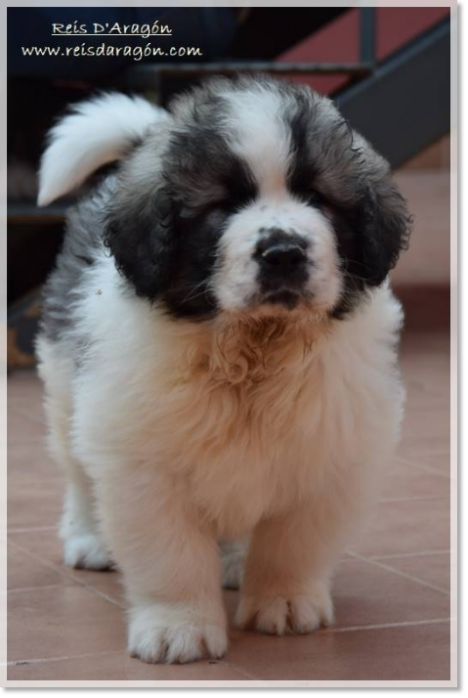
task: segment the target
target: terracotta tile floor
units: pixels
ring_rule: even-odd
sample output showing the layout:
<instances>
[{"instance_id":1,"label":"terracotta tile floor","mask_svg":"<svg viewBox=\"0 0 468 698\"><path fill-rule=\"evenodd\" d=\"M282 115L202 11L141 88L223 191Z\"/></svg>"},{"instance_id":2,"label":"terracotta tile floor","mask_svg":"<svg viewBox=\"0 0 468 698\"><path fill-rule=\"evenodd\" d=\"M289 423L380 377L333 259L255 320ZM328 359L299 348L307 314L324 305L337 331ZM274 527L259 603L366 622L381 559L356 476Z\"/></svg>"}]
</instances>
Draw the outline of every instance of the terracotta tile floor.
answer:
<instances>
[{"instance_id":1,"label":"terracotta tile floor","mask_svg":"<svg viewBox=\"0 0 468 698\"><path fill-rule=\"evenodd\" d=\"M449 464L449 349L446 295L429 298L427 291L412 292L402 350L402 367L408 391L407 415L401 447L387 476L380 503L366 532L343 559L335 580L336 626L309 636L276 638L231 630L231 647L225 659L182 666L149 666L128 657L125 651L124 602L117 574L70 570L63 566L55 528L60 509L62 483L43 447L44 430L40 383L32 373L15 373L9 380L9 511L8 583L9 593L8 679L12 681L62 680L201 680L205 681L294 680L364 680L373 681L450 680L450 549L449 510L451 482ZM226 603L232 619L238 593L226 591Z\"/></svg>"}]
</instances>

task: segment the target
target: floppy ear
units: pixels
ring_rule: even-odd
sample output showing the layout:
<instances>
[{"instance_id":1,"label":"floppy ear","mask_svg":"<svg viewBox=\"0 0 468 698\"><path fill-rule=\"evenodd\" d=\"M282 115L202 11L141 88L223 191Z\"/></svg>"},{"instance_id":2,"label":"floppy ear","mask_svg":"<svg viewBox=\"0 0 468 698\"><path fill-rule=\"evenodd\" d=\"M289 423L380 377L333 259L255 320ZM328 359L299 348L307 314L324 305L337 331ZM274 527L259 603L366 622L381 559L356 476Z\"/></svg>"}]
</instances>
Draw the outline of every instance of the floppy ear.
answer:
<instances>
[{"instance_id":1,"label":"floppy ear","mask_svg":"<svg viewBox=\"0 0 468 698\"><path fill-rule=\"evenodd\" d=\"M170 279L177 244L176 235L173 224L174 220L173 204L166 189L160 189L151 196L139 197L130 203L127 198L125 206L115 207L108 211L105 236L105 243L114 257L118 269L133 285L138 295L153 300L166 289Z\"/></svg>"},{"instance_id":2,"label":"floppy ear","mask_svg":"<svg viewBox=\"0 0 468 698\"><path fill-rule=\"evenodd\" d=\"M373 186L370 185L360 207L359 224L360 252L361 264L359 273L370 286L377 286L382 283L390 271L395 265L402 250L407 248L412 220L408 213L405 201L393 183L388 178Z\"/></svg>"}]
</instances>

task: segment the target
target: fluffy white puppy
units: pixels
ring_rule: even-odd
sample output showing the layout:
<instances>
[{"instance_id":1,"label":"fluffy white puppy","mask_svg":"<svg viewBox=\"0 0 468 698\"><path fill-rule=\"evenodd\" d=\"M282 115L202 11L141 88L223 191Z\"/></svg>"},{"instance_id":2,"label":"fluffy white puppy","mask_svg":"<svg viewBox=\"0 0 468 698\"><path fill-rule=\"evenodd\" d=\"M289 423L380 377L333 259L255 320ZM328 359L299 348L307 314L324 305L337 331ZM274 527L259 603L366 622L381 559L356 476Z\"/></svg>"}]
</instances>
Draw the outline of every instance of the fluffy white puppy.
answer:
<instances>
[{"instance_id":1,"label":"fluffy white puppy","mask_svg":"<svg viewBox=\"0 0 468 698\"><path fill-rule=\"evenodd\" d=\"M221 592L224 559L225 582L234 584L243 578L237 625L269 633L307 633L333 620L330 580L338 558L371 499L377 477L388 462L398 438L404 400L395 354L403 315L385 280L407 240L410 225L404 202L391 181L388 164L343 119L330 101L304 87L262 78L215 79L174 100L168 112L123 95L108 94L78 106L53 129L41 170L39 203L46 204L76 187L101 165L120 158L119 168L70 211L63 248L45 289L42 326L38 347L53 453L69 476L61 533L66 565L98 569L115 562L122 571L129 604L129 652L148 662L188 662L205 656L221 657L227 650L227 627Z\"/></svg>"}]
</instances>

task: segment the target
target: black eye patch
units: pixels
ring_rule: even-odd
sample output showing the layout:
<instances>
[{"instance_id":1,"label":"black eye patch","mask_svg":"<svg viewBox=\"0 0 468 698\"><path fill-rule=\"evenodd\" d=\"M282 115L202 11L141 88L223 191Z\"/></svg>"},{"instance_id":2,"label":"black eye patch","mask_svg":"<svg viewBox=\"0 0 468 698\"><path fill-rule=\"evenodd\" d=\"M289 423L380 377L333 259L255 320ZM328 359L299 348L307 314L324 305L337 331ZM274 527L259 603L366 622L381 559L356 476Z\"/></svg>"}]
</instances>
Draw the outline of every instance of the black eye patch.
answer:
<instances>
[{"instance_id":1,"label":"black eye patch","mask_svg":"<svg viewBox=\"0 0 468 698\"><path fill-rule=\"evenodd\" d=\"M331 204L318 190L314 190L304 191L299 193L300 198L305 199L306 203L319 209L322 209L328 206L330 208Z\"/></svg>"},{"instance_id":2,"label":"black eye patch","mask_svg":"<svg viewBox=\"0 0 468 698\"><path fill-rule=\"evenodd\" d=\"M183 206L189 201L192 208L197 208L197 202L203 202L202 207L217 207L230 212L243 207L254 200L258 194L258 188L248 166L231 150L225 138L211 129L204 127L196 127L192 133L178 133L173 136L169 153L167 167L167 177L171 180L172 190Z\"/></svg>"},{"instance_id":3,"label":"black eye patch","mask_svg":"<svg viewBox=\"0 0 468 698\"><path fill-rule=\"evenodd\" d=\"M245 165L237 158L231 155L229 169L222 178L222 183L226 193L225 198L218 202L218 206L224 210L231 212L244 206L255 200L258 195L258 188L251 173Z\"/></svg>"},{"instance_id":4,"label":"black eye patch","mask_svg":"<svg viewBox=\"0 0 468 698\"><path fill-rule=\"evenodd\" d=\"M287 185L290 192L298 198L311 205L321 208L331 204L326 197L321 193L316 185L317 176L317 172L313 165L308 161L306 149L300 150L296 148L294 152L294 157L289 170L287 180Z\"/></svg>"}]
</instances>

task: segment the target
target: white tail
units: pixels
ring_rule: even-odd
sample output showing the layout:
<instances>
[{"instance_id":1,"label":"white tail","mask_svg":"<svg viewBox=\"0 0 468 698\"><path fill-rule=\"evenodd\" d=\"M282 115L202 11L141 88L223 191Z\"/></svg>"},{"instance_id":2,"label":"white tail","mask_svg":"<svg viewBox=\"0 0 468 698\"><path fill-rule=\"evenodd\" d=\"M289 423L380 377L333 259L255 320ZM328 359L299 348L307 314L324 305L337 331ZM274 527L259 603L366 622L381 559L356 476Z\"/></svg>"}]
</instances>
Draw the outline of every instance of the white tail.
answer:
<instances>
[{"instance_id":1,"label":"white tail","mask_svg":"<svg viewBox=\"0 0 468 698\"><path fill-rule=\"evenodd\" d=\"M89 175L103 165L122 158L138 139L154 124L168 118L168 113L163 109L155 106L141 98L115 93L106 93L94 99L74 105L71 113L63 118L49 133L50 143L42 158L39 176L39 185L38 206L45 206L74 189L84 182Z\"/></svg>"}]
</instances>

